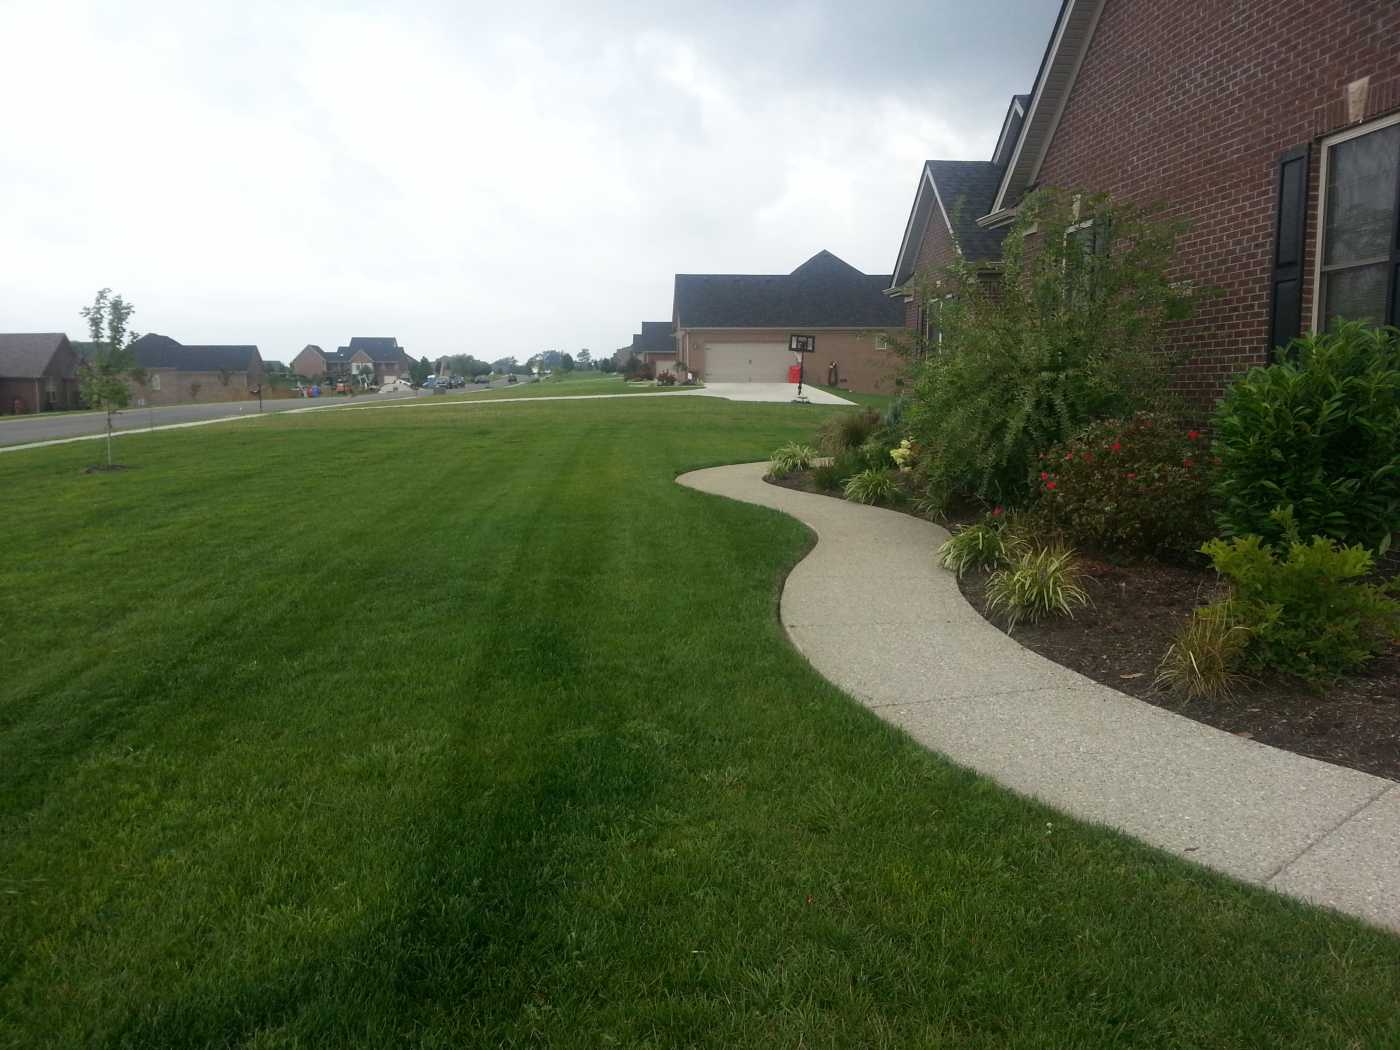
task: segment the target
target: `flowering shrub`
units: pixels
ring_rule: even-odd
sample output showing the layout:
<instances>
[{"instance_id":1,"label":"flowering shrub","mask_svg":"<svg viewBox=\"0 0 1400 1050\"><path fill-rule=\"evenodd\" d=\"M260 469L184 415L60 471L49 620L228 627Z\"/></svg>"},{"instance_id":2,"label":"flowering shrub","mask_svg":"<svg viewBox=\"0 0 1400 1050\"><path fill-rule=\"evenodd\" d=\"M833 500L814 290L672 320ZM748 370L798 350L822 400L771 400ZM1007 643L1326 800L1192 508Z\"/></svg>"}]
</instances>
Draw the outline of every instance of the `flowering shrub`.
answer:
<instances>
[{"instance_id":1,"label":"flowering shrub","mask_svg":"<svg viewBox=\"0 0 1400 1050\"><path fill-rule=\"evenodd\" d=\"M901 471L908 471L911 467L915 451L908 438L903 438L899 446L890 451L890 456Z\"/></svg>"},{"instance_id":2,"label":"flowering shrub","mask_svg":"<svg viewBox=\"0 0 1400 1050\"><path fill-rule=\"evenodd\" d=\"M1034 483L1038 491L1038 510L1070 543L1094 548L1144 554L1193 551L1210 533L1213 460L1200 431L1183 429L1165 417L1141 412L1129 419L1100 421L1079 432L1075 437L1040 454Z\"/></svg>"}]
</instances>

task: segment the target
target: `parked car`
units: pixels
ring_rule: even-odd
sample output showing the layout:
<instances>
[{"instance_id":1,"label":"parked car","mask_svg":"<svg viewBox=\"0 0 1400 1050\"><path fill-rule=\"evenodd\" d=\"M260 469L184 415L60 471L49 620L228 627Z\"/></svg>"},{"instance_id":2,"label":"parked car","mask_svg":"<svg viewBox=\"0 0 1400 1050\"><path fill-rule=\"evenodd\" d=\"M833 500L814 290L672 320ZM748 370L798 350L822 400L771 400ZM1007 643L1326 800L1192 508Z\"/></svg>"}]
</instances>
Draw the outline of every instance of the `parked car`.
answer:
<instances>
[{"instance_id":1,"label":"parked car","mask_svg":"<svg viewBox=\"0 0 1400 1050\"><path fill-rule=\"evenodd\" d=\"M491 380L491 376L488 374L479 374L472 378L474 384L489 384Z\"/></svg>"},{"instance_id":2,"label":"parked car","mask_svg":"<svg viewBox=\"0 0 1400 1050\"><path fill-rule=\"evenodd\" d=\"M507 376L507 384L514 384L518 382L516 374L512 373Z\"/></svg>"},{"instance_id":3,"label":"parked car","mask_svg":"<svg viewBox=\"0 0 1400 1050\"><path fill-rule=\"evenodd\" d=\"M379 387L379 393L385 393L408 392L412 390L412 385L407 380L395 379L387 382Z\"/></svg>"}]
</instances>

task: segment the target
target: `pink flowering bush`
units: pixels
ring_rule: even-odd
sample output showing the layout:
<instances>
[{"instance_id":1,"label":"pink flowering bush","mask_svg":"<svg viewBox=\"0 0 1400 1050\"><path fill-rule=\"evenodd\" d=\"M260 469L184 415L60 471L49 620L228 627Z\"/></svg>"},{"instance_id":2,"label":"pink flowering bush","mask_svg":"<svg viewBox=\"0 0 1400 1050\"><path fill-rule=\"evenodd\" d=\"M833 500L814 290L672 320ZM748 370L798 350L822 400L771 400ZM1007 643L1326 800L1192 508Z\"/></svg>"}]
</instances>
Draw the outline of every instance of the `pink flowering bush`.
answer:
<instances>
[{"instance_id":1,"label":"pink flowering bush","mask_svg":"<svg viewBox=\"0 0 1400 1050\"><path fill-rule=\"evenodd\" d=\"M1165 416L1141 412L1128 419L1095 422L1070 440L1041 452L1033 484L1037 494L1036 510L1041 518L1072 544L1094 549L1139 554L1183 554L1197 549L1213 532L1211 493L1214 465L1207 441L1199 431L1183 428Z\"/></svg>"}]
</instances>

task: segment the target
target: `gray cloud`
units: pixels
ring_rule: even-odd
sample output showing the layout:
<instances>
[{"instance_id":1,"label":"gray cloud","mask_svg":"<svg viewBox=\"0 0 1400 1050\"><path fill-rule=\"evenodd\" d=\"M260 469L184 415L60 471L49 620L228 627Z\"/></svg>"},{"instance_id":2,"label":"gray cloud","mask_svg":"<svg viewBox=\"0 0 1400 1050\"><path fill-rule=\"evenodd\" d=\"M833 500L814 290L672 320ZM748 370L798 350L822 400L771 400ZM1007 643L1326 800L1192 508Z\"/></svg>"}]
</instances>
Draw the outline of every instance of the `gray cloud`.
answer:
<instances>
[{"instance_id":1,"label":"gray cloud","mask_svg":"<svg viewBox=\"0 0 1400 1050\"><path fill-rule=\"evenodd\" d=\"M81 330L76 308L98 287L110 284L139 304L138 326L191 342L257 341L267 357L289 358L306 341L334 345L354 334L394 334L415 353L527 354L546 347L609 349L626 341L637 321L667 316L675 271L784 272L824 246L872 273L890 268L922 158L987 156L1009 94L1028 89L1058 6L1053 0L842 4L825 0L782 4L610 3L470 6L461 4L99 3L12 0L0 7L0 38L20 42L0 68L1 96L24 103L0 109L0 330Z\"/></svg>"}]
</instances>

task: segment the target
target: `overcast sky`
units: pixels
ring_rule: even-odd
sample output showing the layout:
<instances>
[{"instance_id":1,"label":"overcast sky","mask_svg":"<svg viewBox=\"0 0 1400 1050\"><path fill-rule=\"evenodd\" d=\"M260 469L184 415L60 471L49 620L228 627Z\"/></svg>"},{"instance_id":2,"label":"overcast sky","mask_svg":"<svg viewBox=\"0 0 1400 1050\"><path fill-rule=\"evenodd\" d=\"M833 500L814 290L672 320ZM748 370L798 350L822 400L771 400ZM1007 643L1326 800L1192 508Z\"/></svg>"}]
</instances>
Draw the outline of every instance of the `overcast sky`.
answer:
<instances>
[{"instance_id":1,"label":"overcast sky","mask_svg":"<svg viewBox=\"0 0 1400 1050\"><path fill-rule=\"evenodd\" d=\"M85 331L77 309L105 284L137 303L135 327L191 343L258 343L264 358L287 361L308 341L332 348L354 335L394 335L415 355L468 352L487 359L551 349L611 350L628 342L639 321L669 318L674 272L787 272L824 247L871 274L891 269L923 158L987 159L1011 94L1029 90L1060 0L813 0L797 3L414 3L360 3L0 0L0 331Z\"/></svg>"}]
</instances>

